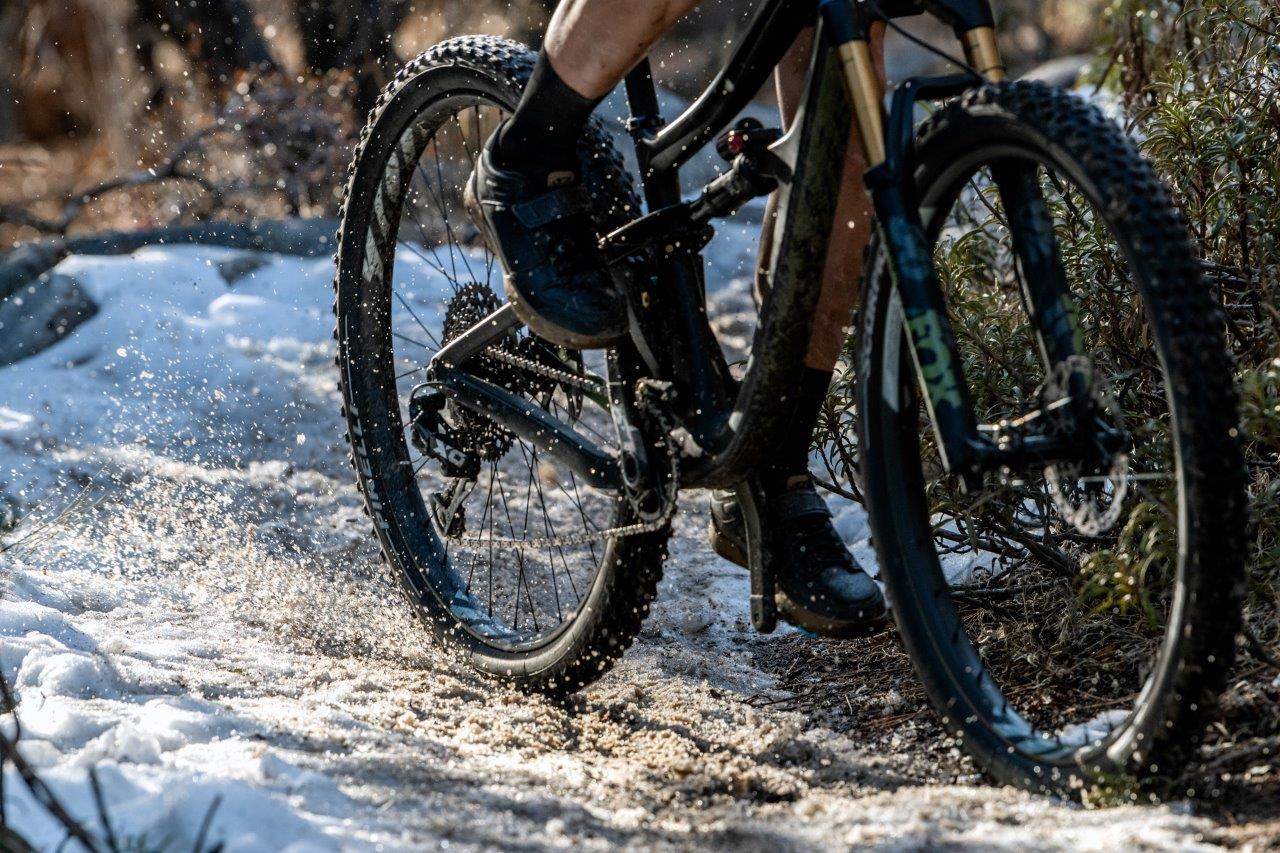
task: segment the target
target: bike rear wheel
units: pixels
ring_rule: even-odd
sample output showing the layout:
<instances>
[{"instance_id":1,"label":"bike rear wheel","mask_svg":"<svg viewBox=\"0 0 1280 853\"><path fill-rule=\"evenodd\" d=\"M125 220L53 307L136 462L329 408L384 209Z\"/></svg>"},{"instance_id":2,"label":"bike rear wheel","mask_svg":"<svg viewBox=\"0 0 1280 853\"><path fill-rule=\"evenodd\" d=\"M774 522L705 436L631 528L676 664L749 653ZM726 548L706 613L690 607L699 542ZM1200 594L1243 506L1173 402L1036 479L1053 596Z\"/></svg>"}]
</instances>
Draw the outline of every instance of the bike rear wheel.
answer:
<instances>
[{"instance_id":1,"label":"bike rear wheel","mask_svg":"<svg viewBox=\"0 0 1280 853\"><path fill-rule=\"evenodd\" d=\"M657 587L669 533L668 522L652 523L640 534L617 536L608 532L637 523L639 511L621 491L591 487L531 443L456 402L436 397L425 382L433 353L502 305L501 270L462 206L463 188L486 137L516 105L535 56L523 46L493 37L463 37L440 43L408 65L381 96L362 135L348 184L338 248L335 287L337 361L357 481L384 558L423 619L476 670L523 688L561 695L579 689L607 672L637 634ZM528 400L607 451L614 431L600 380L607 359L634 384L640 364L630 350L584 353L560 349L518 329L461 366L471 374ZM640 203L607 133L593 121L580 147L583 172L602 232L632 217ZM478 473L461 477L415 443L411 401L435 400L449 434L478 464Z\"/></svg>"},{"instance_id":2,"label":"bike rear wheel","mask_svg":"<svg viewBox=\"0 0 1280 853\"><path fill-rule=\"evenodd\" d=\"M1053 223L1062 267L1079 311L1079 336L1100 395L1135 440L1127 455L1099 474L1060 468L988 476L981 491L967 494L943 470L903 331L903 313L878 239L869 251L859 349L858 402L863 477L881 571L906 648L942 721L989 773L1000 781L1059 795L1102 790L1119 799L1133 798L1149 782L1174 775L1202 733L1231 664L1244 582L1245 495L1231 370L1222 333L1222 315L1200 272L1184 226L1157 177L1115 126L1082 100L1040 84L1012 83L978 89L934 115L917 134L913 164L920 214L946 296L979 422L991 423L1025 414L1054 393L1061 365L1046 365L1028 322L1020 274L1028 265L1012 242L996 177L1010 161L1033 168Z\"/></svg>"}]
</instances>

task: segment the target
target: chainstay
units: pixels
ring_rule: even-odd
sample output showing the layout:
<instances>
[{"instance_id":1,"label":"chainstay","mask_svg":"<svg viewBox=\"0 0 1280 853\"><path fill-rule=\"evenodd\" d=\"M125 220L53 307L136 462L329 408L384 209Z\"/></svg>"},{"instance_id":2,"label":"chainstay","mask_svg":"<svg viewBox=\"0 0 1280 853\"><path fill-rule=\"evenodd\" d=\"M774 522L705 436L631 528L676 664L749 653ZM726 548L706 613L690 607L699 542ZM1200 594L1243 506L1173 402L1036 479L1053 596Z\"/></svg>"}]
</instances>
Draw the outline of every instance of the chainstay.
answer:
<instances>
[{"instance_id":1,"label":"chainstay","mask_svg":"<svg viewBox=\"0 0 1280 853\"><path fill-rule=\"evenodd\" d=\"M664 529L673 519L678 502L679 484L679 444L672 436L673 426L668 415L652 401L646 398L641 402L647 412L661 428L671 467L669 479L663 491L661 514L653 520L617 526L598 531L563 536L520 539L508 537L488 537L461 535L450 535L440 530L442 538L465 545L479 545L538 550L588 545L612 539L641 535ZM603 385L597 380L546 366L495 347L485 349L485 354L510 364L553 379L566 378L574 385L588 391L604 391Z\"/></svg>"}]
</instances>

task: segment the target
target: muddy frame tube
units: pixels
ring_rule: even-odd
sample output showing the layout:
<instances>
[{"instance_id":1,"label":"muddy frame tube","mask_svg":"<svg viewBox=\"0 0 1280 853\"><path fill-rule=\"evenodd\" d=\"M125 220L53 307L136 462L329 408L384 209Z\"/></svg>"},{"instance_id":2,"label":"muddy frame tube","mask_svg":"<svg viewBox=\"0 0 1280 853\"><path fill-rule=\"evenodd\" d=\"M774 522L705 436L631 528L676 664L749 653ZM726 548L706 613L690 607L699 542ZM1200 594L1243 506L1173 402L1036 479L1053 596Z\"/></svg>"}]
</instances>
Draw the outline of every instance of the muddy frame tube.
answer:
<instances>
[{"instance_id":1,"label":"muddy frame tube","mask_svg":"<svg viewBox=\"0 0 1280 853\"><path fill-rule=\"evenodd\" d=\"M746 373L739 384L731 378L706 319L702 288L700 244L688 251L663 252L653 265L649 280L639 282L638 327L660 359L662 372L677 383L687 426L703 452L685 463L681 480L689 486L735 486L750 475L782 426L778 402L794 394L796 373L807 351L837 195L850 123L850 110L842 92L838 62L817 36L804 95L792 129L772 149L790 168L792 179L779 187L779 224L769 282ZM774 0L759 9L751 29L721 75L685 113L662 131L649 66L643 61L625 80L647 203L651 212L680 203L678 168L696 150L691 146L711 139L746 105L805 27L820 24L814 0ZM709 96L715 92L725 93L723 102Z\"/></svg>"}]
</instances>

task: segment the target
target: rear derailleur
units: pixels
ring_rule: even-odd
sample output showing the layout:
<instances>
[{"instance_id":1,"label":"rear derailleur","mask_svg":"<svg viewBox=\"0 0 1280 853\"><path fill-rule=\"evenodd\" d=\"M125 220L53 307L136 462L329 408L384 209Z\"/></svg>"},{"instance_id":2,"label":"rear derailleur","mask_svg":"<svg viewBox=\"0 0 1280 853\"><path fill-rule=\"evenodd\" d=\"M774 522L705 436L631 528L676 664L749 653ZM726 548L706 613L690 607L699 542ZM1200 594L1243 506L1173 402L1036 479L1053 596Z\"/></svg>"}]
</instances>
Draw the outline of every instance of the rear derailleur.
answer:
<instances>
[{"instance_id":1,"label":"rear derailleur","mask_svg":"<svg viewBox=\"0 0 1280 853\"><path fill-rule=\"evenodd\" d=\"M421 384L411 391L409 405L412 443L424 456L439 461L441 473L450 480L445 490L429 495L429 509L439 530L449 537L461 536L465 529L465 514L463 504L475 486L481 463L480 455L467 448L462 431L449 426L442 415L449 399L443 392Z\"/></svg>"}]
</instances>

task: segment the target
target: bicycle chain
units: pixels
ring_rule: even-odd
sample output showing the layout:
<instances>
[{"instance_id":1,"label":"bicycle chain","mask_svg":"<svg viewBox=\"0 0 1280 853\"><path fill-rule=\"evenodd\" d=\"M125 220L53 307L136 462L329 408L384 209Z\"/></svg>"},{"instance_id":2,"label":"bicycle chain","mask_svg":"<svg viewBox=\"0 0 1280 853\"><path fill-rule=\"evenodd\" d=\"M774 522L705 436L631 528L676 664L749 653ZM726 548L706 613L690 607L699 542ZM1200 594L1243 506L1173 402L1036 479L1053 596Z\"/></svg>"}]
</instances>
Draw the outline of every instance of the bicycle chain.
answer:
<instances>
[{"instance_id":1,"label":"bicycle chain","mask_svg":"<svg viewBox=\"0 0 1280 853\"><path fill-rule=\"evenodd\" d=\"M534 549L571 547L591 544L609 539L640 535L659 531L669 524L677 507L679 487L679 445L672 435L674 427L669 417L656 400L644 393L637 395L639 404L661 429L671 470L662 495L662 512L654 519L647 522L637 522L592 532L558 537L543 537L528 539L517 539L505 537L487 537L442 533L443 537L450 541L465 544ZM604 392L604 387L599 380L544 365L493 346L486 349L485 354L496 359L586 391ZM628 500L634 507L634 496L626 495Z\"/></svg>"},{"instance_id":2,"label":"bicycle chain","mask_svg":"<svg viewBox=\"0 0 1280 853\"><path fill-rule=\"evenodd\" d=\"M603 393L605 389L603 383L592 377L586 377L542 364L535 360L524 357L495 345L487 348L483 351L486 356L505 363L585 391L593 391Z\"/></svg>"}]
</instances>

